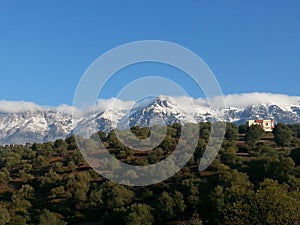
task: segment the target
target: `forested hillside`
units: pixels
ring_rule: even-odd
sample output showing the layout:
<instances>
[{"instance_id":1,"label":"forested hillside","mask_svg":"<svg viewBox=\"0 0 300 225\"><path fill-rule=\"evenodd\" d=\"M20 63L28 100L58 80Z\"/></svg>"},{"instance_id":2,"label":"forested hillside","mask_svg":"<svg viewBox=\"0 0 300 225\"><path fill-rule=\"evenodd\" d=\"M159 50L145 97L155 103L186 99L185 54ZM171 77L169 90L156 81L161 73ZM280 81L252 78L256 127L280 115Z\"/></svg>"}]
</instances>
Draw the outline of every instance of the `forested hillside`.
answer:
<instances>
[{"instance_id":1,"label":"forested hillside","mask_svg":"<svg viewBox=\"0 0 300 225\"><path fill-rule=\"evenodd\" d=\"M77 147L74 136L69 137L65 140L57 140L52 143L18 145L4 146L0 147L0 224L17 225L35 224L46 225L59 225L72 224L76 225L113 224L141 225L162 224L194 225L205 224L251 225L255 224L274 225L278 224L293 225L300 224L300 125L290 125L278 124L273 133L266 133L258 126L253 126L249 128L245 125L228 124L222 147L217 157L208 169L202 172L198 172L198 165L209 138L211 123L201 123L198 144L193 157L186 166L174 176L163 182L145 187L132 187L120 185L104 179L88 166ZM168 156L176 147L180 133L180 127L178 123L167 127L167 135L162 143L152 151L146 152L135 151L124 146L118 141L113 131L107 135L101 132L93 135L89 141L92 149L94 139L99 135L103 143L115 157L124 162L134 165L147 165L156 163ZM149 130L145 128L134 127L130 129L141 139L149 136Z\"/></svg>"}]
</instances>

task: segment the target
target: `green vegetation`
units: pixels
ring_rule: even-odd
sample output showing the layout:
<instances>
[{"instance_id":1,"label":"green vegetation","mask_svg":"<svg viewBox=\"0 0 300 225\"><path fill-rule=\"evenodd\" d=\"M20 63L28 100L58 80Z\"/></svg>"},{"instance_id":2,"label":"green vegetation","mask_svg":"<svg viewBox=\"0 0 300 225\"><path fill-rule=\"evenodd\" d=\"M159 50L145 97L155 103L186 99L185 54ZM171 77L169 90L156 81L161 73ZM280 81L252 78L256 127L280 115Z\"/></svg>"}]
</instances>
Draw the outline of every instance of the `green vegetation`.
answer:
<instances>
[{"instance_id":1,"label":"green vegetation","mask_svg":"<svg viewBox=\"0 0 300 225\"><path fill-rule=\"evenodd\" d=\"M140 225L163 224L194 225L206 224L217 225L249 225L256 224L261 225L300 224L300 154L299 125L290 125L278 124L273 133L266 133L258 126L247 127L243 124L239 127L233 124L228 124L224 141L217 157L206 171L199 173L198 166L210 135L211 123L201 123L198 143L193 156L186 166L171 178L160 183L145 187L132 187L116 184L102 177L89 167L80 153L73 136L69 137L65 140L58 140L52 143L0 146L0 225L22 225L31 224L46 225L50 224L61 225L72 224L76 225L113 224ZM95 141L99 136L103 143L114 156L123 162L134 165L147 165L156 163L167 157L177 147L181 128L178 123L168 127L166 136L163 142L152 151L137 151L124 146L117 138L113 131L107 135L102 132L92 135L90 139L84 142L92 155L97 150L97 145ZM146 139L150 134L147 128L132 127L132 131L139 139ZM133 177L137 175L127 171L126 175ZM108 170L115 165L109 165Z\"/></svg>"},{"instance_id":2,"label":"green vegetation","mask_svg":"<svg viewBox=\"0 0 300 225\"><path fill-rule=\"evenodd\" d=\"M256 142L260 140L264 132L263 127L262 129L260 125L252 125L246 132L245 138L245 142L249 145L250 148L253 148L255 146Z\"/></svg>"}]
</instances>

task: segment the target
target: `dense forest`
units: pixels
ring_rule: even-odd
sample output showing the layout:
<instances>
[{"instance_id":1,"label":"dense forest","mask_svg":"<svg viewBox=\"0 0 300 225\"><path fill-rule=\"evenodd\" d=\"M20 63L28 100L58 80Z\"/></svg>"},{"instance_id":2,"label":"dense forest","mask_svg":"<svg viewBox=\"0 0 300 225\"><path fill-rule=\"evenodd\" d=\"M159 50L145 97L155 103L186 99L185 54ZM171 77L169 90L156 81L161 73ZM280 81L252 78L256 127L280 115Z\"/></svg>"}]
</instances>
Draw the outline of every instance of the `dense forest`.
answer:
<instances>
[{"instance_id":1,"label":"dense forest","mask_svg":"<svg viewBox=\"0 0 300 225\"><path fill-rule=\"evenodd\" d=\"M142 225L161 224L196 225L205 224L256 225L295 225L300 224L300 125L277 124L273 132L264 132L262 128L258 126L237 125L229 123L226 128L225 138L218 155L208 169L202 172L198 172L198 164L205 149L210 135L211 123L200 123L200 129L198 143L193 156L183 169L164 182L144 187L138 187L126 186L114 183L98 175L85 161L78 149L74 135L62 140L57 140L53 143L36 143L32 144L4 146L0 147L0 225L24 225L28 224L51 225L73 224L77 225L112 224ZM93 139L100 137L105 147L118 159L132 165L147 165L156 163L165 158L176 148L180 135L181 125L176 124L167 127L167 134L164 140L154 150L147 152L136 151L122 145L113 131L107 134L100 132L91 136L88 142L93 149ZM149 136L149 128L132 127L131 131L139 138L143 139Z\"/></svg>"}]
</instances>

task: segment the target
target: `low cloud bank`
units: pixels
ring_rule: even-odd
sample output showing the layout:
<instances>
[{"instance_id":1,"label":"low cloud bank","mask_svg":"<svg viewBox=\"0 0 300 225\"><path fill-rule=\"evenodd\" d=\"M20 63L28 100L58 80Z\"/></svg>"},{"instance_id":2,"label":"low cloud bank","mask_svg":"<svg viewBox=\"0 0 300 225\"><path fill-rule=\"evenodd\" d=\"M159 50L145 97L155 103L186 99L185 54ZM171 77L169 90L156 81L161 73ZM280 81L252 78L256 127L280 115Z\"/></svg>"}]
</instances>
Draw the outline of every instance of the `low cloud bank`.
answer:
<instances>
[{"instance_id":1,"label":"low cloud bank","mask_svg":"<svg viewBox=\"0 0 300 225\"><path fill-rule=\"evenodd\" d=\"M224 96L225 103L227 106L240 107L244 107L252 105L264 104L269 105L273 104L275 105L286 106L299 105L300 103L300 97L298 96L290 96L282 94L263 93L255 92L253 93L235 94ZM218 97L213 100L221 100Z\"/></svg>"},{"instance_id":2,"label":"low cloud bank","mask_svg":"<svg viewBox=\"0 0 300 225\"><path fill-rule=\"evenodd\" d=\"M19 101L8 101L0 100L0 112L9 113L15 113L31 111L41 110L43 107L31 102Z\"/></svg>"},{"instance_id":3,"label":"low cloud bank","mask_svg":"<svg viewBox=\"0 0 300 225\"><path fill-rule=\"evenodd\" d=\"M8 101L0 100L0 112L5 113L17 113L34 111L39 110L53 110L62 113L72 114L72 111L75 116L80 116L89 113L96 112L100 112L111 109L130 109L136 103L133 101L126 101L114 98L109 99L101 99L97 101L96 105L83 109L79 109L75 107L63 104L56 107L42 106L36 104L31 102L19 101ZM216 97L209 100L214 105L224 105L220 102L224 100L226 107L246 107L252 105L264 104L268 105L271 104L283 106L287 106L300 105L300 96L290 96L282 94L262 93L255 92L255 93L236 94L228 95L223 97ZM175 104L179 107L186 110L191 110L195 105L200 107L205 105L207 108L207 99L202 98L196 99L190 97L184 96L178 97L164 96L160 96L170 102Z\"/></svg>"}]
</instances>

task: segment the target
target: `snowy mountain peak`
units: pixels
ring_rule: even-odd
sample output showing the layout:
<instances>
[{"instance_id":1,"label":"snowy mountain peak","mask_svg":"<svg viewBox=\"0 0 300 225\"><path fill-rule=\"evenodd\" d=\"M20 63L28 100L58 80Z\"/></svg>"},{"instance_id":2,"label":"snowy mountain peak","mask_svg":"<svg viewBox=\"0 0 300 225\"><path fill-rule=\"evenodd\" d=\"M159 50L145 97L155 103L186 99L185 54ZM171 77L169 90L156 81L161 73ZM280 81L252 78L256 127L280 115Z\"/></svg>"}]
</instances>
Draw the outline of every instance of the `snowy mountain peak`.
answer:
<instances>
[{"instance_id":1,"label":"snowy mountain peak","mask_svg":"<svg viewBox=\"0 0 300 225\"><path fill-rule=\"evenodd\" d=\"M52 141L60 138L64 138L75 130L79 131L82 136L88 136L99 130L107 132L117 127L129 127L137 125L144 126L148 126L152 123L165 124L171 124L175 122L179 122L184 123L188 122L215 121L225 121L234 122L239 124L244 123L250 119L275 119L276 122L291 123L300 123L300 97L277 94L259 93L248 93L250 94L230 95L224 97L226 108L216 107L222 99L218 97L209 100L203 99L196 99L185 96L176 97L168 96L154 96L148 97L137 102L129 101L123 101L119 99L111 99L99 100L95 107L97 114L89 110L84 110L65 105L54 107L46 107L37 105L33 103L0 101L0 144L23 144L27 143ZM72 117L72 109L77 112L76 117ZM214 107L210 107L208 102L213 103Z\"/></svg>"},{"instance_id":2,"label":"snowy mountain peak","mask_svg":"<svg viewBox=\"0 0 300 225\"><path fill-rule=\"evenodd\" d=\"M154 100L153 105L155 106L168 107L169 103L168 104L168 99L166 98L163 97L165 96L159 96Z\"/></svg>"}]
</instances>

